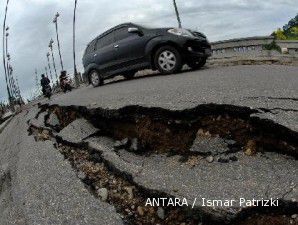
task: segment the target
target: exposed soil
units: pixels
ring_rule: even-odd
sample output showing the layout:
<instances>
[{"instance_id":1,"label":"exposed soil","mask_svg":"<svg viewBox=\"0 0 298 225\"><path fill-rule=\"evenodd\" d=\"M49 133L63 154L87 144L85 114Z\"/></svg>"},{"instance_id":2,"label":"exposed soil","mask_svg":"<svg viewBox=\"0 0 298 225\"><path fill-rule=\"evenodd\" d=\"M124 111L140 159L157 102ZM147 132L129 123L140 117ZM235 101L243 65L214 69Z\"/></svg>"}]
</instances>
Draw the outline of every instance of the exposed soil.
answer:
<instances>
[{"instance_id":1,"label":"exposed soil","mask_svg":"<svg viewBox=\"0 0 298 225\"><path fill-rule=\"evenodd\" d=\"M108 191L108 195L107 202L114 206L118 212L122 215L124 221L128 224L135 224L140 225L144 224L152 225L159 224L172 225L177 224L194 225L199 223L200 219L190 213L184 212L185 208L171 207L167 207L167 209L159 209L165 212L165 218L158 218L158 207L145 206L147 198L146 197L146 191L143 191L124 176L120 175L108 168L97 153L90 154L88 151L65 146L61 146L57 149L64 155L66 159L70 161L75 170L83 172L86 176L82 181L86 184L89 189L95 196L101 198L97 191L105 187Z\"/></svg>"},{"instance_id":2,"label":"exposed soil","mask_svg":"<svg viewBox=\"0 0 298 225\"><path fill-rule=\"evenodd\" d=\"M62 108L58 107L55 107L47 109L42 107L39 113L47 111L48 113L45 117L45 126L46 124L49 128L50 127L56 131L59 131L70 124L70 123L79 118L80 118L80 116L76 111L70 110L66 110ZM58 127L56 125L55 127L51 126L48 122L50 115L50 114L54 114L58 117L60 124ZM37 114L37 118L39 115L40 114Z\"/></svg>"},{"instance_id":3,"label":"exposed soil","mask_svg":"<svg viewBox=\"0 0 298 225\"><path fill-rule=\"evenodd\" d=\"M283 225L288 224L297 225L298 223L298 221L296 221L290 217L289 217L282 215L276 215L272 214L270 215L254 215L250 217L244 221L240 221L236 224L239 225Z\"/></svg>"},{"instance_id":4,"label":"exposed soil","mask_svg":"<svg viewBox=\"0 0 298 225\"><path fill-rule=\"evenodd\" d=\"M236 141L234 144L229 146L232 152L244 151L248 155L253 155L259 152L263 152L267 151L290 155L297 158L298 154L298 134L269 120L263 120L249 116L257 111L246 108L232 106L216 105L205 105L193 109L181 111L171 111L158 108L145 108L136 106L128 107L118 110L109 110L101 109L91 110L81 107L77 108L73 107L49 107L49 113L55 113L60 121L60 130L69 124L77 118L83 117L90 121L94 126L100 129L101 133L116 140L121 140L127 138L131 139L138 138L139 148L138 154L144 153L148 154L157 153L165 153L187 155L193 155L194 153L189 151L197 136L202 135Z\"/></svg>"}]
</instances>

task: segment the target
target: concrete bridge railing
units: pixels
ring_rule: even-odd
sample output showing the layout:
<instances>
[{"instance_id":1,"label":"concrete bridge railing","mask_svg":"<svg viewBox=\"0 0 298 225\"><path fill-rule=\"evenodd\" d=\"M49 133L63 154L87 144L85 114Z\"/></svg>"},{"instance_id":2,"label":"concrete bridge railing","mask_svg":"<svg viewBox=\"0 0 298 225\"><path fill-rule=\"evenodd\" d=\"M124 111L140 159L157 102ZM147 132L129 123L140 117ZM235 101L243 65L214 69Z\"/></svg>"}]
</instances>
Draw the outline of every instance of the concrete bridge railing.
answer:
<instances>
[{"instance_id":1,"label":"concrete bridge railing","mask_svg":"<svg viewBox=\"0 0 298 225\"><path fill-rule=\"evenodd\" d=\"M211 43L212 47L212 52L213 54L209 61L210 62L220 62L246 60L254 60L258 61L265 60L273 60L277 61L286 62L289 64L298 62L298 40L274 40L274 37L270 36L262 36L258 37L253 37L237 39L233 39L224 41L220 41ZM280 48L281 51L275 50L277 49L267 50L265 46L271 45L275 42L276 46Z\"/></svg>"}]
</instances>

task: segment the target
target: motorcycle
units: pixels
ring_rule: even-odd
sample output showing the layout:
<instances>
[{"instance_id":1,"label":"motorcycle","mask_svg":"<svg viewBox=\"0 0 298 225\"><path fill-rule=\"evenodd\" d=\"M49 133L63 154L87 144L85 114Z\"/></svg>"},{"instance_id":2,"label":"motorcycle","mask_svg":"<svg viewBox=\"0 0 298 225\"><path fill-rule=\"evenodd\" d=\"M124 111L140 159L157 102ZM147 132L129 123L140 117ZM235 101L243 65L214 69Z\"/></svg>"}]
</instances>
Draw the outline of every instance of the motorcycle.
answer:
<instances>
[{"instance_id":1,"label":"motorcycle","mask_svg":"<svg viewBox=\"0 0 298 225\"><path fill-rule=\"evenodd\" d=\"M45 86L44 91L44 96L48 98L49 100L51 98L52 94L52 90L50 85L46 85L48 86Z\"/></svg>"},{"instance_id":2,"label":"motorcycle","mask_svg":"<svg viewBox=\"0 0 298 225\"><path fill-rule=\"evenodd\" d=\"M72 89L71 80L66 76L64 76L60 78L60 86L63 92L66 93L68 91L72 91Z\"/></svg>"}]
</instances>

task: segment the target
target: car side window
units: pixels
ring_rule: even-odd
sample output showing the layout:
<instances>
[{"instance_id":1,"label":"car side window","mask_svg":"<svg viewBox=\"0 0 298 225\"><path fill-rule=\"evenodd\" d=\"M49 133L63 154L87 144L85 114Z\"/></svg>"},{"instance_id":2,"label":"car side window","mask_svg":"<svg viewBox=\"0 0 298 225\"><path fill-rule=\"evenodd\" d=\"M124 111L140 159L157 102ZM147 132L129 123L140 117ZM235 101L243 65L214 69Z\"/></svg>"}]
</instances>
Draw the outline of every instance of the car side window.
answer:
<instances>
[{"instance_id":1,"label":"car side window","mask_svg":"<svg viewBox=\"0 0 298 225\"><path fill-rule=\"evenodd\" d=\"M96 48L97 50L109 45L113 43L114 42L113 33L113 32L110 33L98 39L96 44Z\"/></svg>"},{"instance_id":2,"label":"car side window","mask_svg":"<svg viewBox=\"0 0 298 225\"><path fill-rule=\"evenodd\" d=\"M128 27L123 27L121 28L120 28L114 31L115 33L115 41L120 41L124 39L129 37L130 36L134 35L135 34L128 33Z\"/></svg>"},{"instance_id":3,"label":"car side window","mask_svg":"<svg viewBox=\"0 0 298 225\"><path fill-rule=\"evenodd\" d=\"M102 38L99 38L96 43L96 45L95 49L97 50L101 48L102 48Z\"/></svg>"},{"instance_id":4,"label":"car side window","mask_svg":"<svg viewBox=\"0 0 298 225\"><path fill-rule=\"evenodd\" d=\"M86 53L84 54L89 54L93 52L95 49L95 45L96 41L95 40L93 41L87 46Z\"/></svg>"}]
</instances>

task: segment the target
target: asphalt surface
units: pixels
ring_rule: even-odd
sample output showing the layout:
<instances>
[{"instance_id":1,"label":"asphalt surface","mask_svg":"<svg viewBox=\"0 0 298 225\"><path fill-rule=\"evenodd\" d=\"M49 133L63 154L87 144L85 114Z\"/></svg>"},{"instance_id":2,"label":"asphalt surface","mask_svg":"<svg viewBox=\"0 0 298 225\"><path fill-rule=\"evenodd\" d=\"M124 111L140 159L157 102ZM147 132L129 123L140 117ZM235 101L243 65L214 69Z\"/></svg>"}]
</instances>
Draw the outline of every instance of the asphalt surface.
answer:
<instances>
[{"instance_id":1,"label":"asphalt surface","mask_svg":"<svg viewBox=\"0 0 298 225\"><path fill-rule=\"evenodd\" d=\"M95 199L84 186L71 166L53 145L52 141L42 142L35 142L34 137L28 135L27 131L28 127L27 121L33 119L39 110L35 107L25 111L14 118L1 134L0 139L0 222L1 225L15 224L22 225L38 225L43 224L60 225L65 224L90 225L107 224L118 225L123 224L120 216L113 206Z\"/></svg>"},{"instance_id":2,"label":"asphalt surface","mask_svg":"<svg viewBox=\"0 0 298 225\"><path fill-rule=\"evenodd\" d=\"M105 86L94 88L90 86L75 90L73 92L56 96L48 103L53 104L58 104L64 106L74 105L85 106L89 108L106 108L115 109L130 105L140 105L150 107L160 107L175 110L179 110L194 107L201 104L228 104L240 106L246 106L257 109L265 108L272 111L258 114L259 117L266 118L274 121L295 131L298 131L298 67L277 65L256 65L252 66L238 66L215 68L205 68L198 71L186 72L174 75L157 75L138 77L132 80L107 81Z\"/></svg>"}]
</instances>

